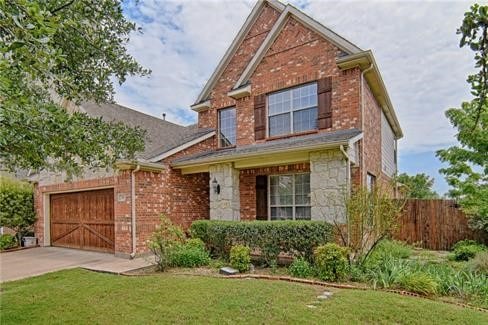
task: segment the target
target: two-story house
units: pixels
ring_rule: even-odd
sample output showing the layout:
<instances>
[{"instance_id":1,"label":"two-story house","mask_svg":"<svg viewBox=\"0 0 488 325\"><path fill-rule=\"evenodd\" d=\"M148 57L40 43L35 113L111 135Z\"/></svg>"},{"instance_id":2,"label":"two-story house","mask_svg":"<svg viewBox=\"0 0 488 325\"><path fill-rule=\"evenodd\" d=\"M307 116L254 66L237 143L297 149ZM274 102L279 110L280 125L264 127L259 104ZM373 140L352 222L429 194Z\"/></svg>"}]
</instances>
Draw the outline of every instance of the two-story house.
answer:
<instances>
[{"instance_id":1,"label":"two-story house","mask_svg":"<svg viewBox=\"0 0 488 325\"><path fill-rule=\"evenodd\" d=\"M396 173L397 140L402 137L402 131L372 53L359 48L294 7L277 1L269 0L257 3L198 97L191 109L198 113L197 126L185 127L161 122L158 128L166 137L154 136L158 145L147 151L136 161L120 161L109 174L86 176L67 182L39 181L36 192L36 204L39 217L35 232L43 244L109 251L121 255L142 253L147 250L146 242L163 212L175 222L187 227L196 219L241 220L345 220L344 197L354 186L374 187L376 182L387 181Z\"/></svg>"}]
</instances>

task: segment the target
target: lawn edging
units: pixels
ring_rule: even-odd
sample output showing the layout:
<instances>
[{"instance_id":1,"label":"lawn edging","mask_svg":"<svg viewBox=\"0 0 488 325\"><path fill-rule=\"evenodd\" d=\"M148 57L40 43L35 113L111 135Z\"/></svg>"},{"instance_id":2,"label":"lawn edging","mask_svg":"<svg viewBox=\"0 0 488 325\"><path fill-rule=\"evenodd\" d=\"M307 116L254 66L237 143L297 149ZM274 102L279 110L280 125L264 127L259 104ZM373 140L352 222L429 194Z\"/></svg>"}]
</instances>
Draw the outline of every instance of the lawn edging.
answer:
<instances>
[{"instance_id":1,"label":"lawn edging","mask_svg":"<svg viewBox=\"0 0 488 325\"><path fill-rule=\"evenodd\" d=\"M347 284L334 283L316 280L312 280L287 276L279 276L256 274L242 274L222 276L224 275L199 274L186 272L182 272L178 273L171 273L175 275L209 277L225 279L258 279L276 281L282 281L312 285L316 285L325 287L329 287L341 289L366 290L380 291L392 293L399 295L420 298L429 300L458 306L464 308L478 311L488 313L488 309L461 303L436 299L432 297L420 295L419 294L403 290L387 289L379 289L363 286L358 286ZM119 275L131 277L150 276L155 274L140 274L123 272L116 275Z\"/></svg>"}]
</instances>

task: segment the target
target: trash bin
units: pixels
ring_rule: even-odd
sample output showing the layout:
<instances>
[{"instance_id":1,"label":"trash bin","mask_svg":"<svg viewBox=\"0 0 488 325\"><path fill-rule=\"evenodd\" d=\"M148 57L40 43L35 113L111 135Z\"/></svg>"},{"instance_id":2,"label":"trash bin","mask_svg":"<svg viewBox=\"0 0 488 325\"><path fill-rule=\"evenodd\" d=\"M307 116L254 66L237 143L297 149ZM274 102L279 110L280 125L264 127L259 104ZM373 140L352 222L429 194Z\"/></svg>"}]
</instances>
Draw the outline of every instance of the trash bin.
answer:
<instances>
[{"instance_id":1,"label":"trash bin","mask_svg":"<svg viewBox=\"0 0 488 325\"><path fill-rule=\"evenodd\" d=\"M37 238L35 237L31 237L27 236L22 238L22 242L24 247L32 247L37 245Z\"/></svg>"}]
</instances>

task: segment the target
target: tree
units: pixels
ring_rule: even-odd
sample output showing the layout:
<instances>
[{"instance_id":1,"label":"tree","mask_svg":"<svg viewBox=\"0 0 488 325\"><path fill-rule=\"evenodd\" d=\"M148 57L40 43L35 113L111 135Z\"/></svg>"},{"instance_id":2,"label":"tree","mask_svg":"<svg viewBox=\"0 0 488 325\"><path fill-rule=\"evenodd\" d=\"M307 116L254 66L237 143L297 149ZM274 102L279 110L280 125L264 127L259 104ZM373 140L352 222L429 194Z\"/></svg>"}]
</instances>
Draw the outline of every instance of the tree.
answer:
<instances>
[{"instance_id":1,"label":"tree","mask_svg":"<svg viewBox=\"0 0 488 325\"><path fill-rule=\"evenodd\" d=\"M423 173L421 173L414 175L409 175L405 173L399 174L396 179L398 182L405 186L406 198L424 199L432 199L440 197L432 188L434 184L434 179Z\"/></svg>"},{"instance_id":2,"label":"tree","mask_svg":"<svg viewBox=\"0 0 488 325\"><path fill-rule=\"evenodd\" d=\"M19 243L21 238L27 231L31 231L36 219L34 208L33 188L31 184L12 179L0 175L0 226L4 226L10 228L15 231Z\"/></svg>"},{"instance_id":3,"label":"tree","mask_svg":"<svg viewBox=\"0 0 488 325\"><path fill-rule=\"evenodd\" d=\"M127 52L126 47L130 33L137 30L136 26L123 16L121 2L114 0L61 0L41 1L19 0L0 0L0 163L12 170L20 168L38 170L66 171L69 175L79 173L86 167L92 168L109 167L119 158L133 159L136 152L143 150L145 131L139 128L130 128L120 123L107 123L80 113L71 113L59 105L61 98L78 104L82 101L112 102L114 93L113 79L123 83L129 75L146 75L151 72L143 68Z\"/></svg>"},{"instance_id":4,"label":"tree","mask_svg":"<svg viewBox=\"0 0 488 325\"><path fill-rule=\"evenodd\" d=\"M405 199L392 199L391 194L393 191L393 184L387 183L383 183L374 187L371 191L363 187L356 188L350 195L344 195L345 217L341 214L334 216L333 224L336 232L342 245L348 247L350 251L350 261L358 265L364 264L367 258L376 246L381 240L392 236L398 227L398 220L402 213L405 205ZM328 200L334 200L334 196L330 196Z\"/></svg>"},{"instance_id":5,"label":"tree","mask_svg":"<svg viewBox=\"0 0 488 325\"><path fill-rule=\"evenodd\" d=\"M458 132L456 136L459 144L436 152L442 162L446 162L449 166L440 170L445 176L448 183L452 188L449 195L458 199L461 206L466 213L472 216L472 225L478 229L488 230L488 6L482 6L475 4L464 16L462 24L457 33L461 35L460 47L468 47L474 52L475 66L479 71L475 74L468 76L467 81L470 85L473 97L471 101L462 103L460 108L452 108L446 111L446 115L453 126L457 128Z\"/></svg>"}]
</instances>

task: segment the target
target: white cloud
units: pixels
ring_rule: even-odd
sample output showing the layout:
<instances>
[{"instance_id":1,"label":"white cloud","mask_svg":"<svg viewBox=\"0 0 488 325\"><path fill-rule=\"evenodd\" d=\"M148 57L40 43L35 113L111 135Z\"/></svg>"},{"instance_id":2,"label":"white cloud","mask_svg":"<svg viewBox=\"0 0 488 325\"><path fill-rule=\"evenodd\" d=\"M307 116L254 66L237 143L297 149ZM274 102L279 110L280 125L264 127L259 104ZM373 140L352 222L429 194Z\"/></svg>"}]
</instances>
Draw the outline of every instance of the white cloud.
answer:
<instances>
[{"instance_id":1,"label":"white cloud","mask_svg":"<svg viewBox=\"0 0 488 325\"><path fill-rule=\"evenodd\" d=\"M464 100L469 99L469 90L465 81L474 64L470 50L458 48L459 36L455 33L470 3L459 2L337 2L299 0L293 2L313 17L362 48L373 50L406 136L400 143L400 148L404 153L430 151L454 142L454 130L444 116L445 109L458 106ZM166 112L168 119L182 124L196 121L196 116L189 108L248 15L253 5L248 0L222 2L212 1L183 1L179 2L141 1L137 7L126 8L128 15L142 27L144 34L134 34L128 48L140 63L153 70L151 78L131 78L118 90L116 98L120 103L157 115Z\"/></svg>"}]
</instances>

